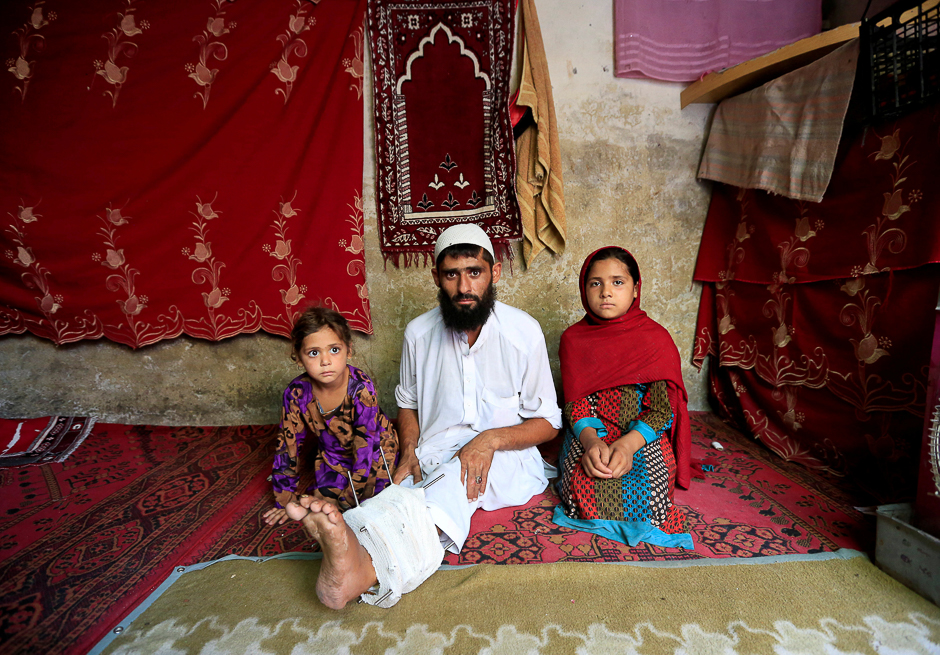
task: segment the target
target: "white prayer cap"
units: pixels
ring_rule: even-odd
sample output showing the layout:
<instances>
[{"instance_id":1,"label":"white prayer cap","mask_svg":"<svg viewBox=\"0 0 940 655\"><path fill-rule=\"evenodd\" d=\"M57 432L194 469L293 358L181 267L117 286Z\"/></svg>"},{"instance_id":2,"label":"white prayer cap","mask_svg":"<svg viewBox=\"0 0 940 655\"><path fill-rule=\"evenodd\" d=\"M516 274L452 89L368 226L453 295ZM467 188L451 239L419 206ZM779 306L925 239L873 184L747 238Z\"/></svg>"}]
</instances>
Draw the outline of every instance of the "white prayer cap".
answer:
<instances>
[{"instance_id":1,"label":"white prayer cap","mask_svg":"<svg viewBox=\"0 0 940 655\"><path fill-rule=\"evenodd\" d=\"M483 248L488 251L495 261L495 253L491 242L484 230L474 224L458 224L450 227L443 231L439 236L435 245L434 260L436 265L441 252L447 248L454 245L463 244L475 245Z\"/></svg>"}]
</instances>

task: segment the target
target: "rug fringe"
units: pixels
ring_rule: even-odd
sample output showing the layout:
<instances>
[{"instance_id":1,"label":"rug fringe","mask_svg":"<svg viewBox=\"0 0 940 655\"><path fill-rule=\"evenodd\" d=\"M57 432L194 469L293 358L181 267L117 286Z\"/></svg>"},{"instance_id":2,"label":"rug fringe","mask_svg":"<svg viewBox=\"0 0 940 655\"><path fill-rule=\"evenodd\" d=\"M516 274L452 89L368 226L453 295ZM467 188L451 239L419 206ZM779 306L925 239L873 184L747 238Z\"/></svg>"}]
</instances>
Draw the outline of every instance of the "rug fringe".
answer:
<instances>
[{"instance_id":1,"label":"rug fringe","mask_svg":"<svg viewBox=\"0 0 940 655\"><path fill-rule=\"evenodd\" d=\"M508 263L510 270L510 274L513 274L514 250L512 247L512 241L501 241L493 243L497 261L505 261Z\"/></svg>"},{"instance_id":2,"label":"rug fringe","mask_svg":"<svg viewBox=\"0 0 940 655\"><path fill-rule=\"evenodd\" d=\"M416 252L412 251L387 251L382 251L385 271L390 262L396 268L412 268L433 266L433 252L423 251Z\"/></svg>"},{"instance_id":3,"label":"rug fringe","mask_svg":"<svg viewBox=\"0 0 940 655\"><path fill-rule=\"evenodd\" d=\"M436 264L433 259L433 246L431 250L412 251L387 249L382 251L385 271L390 262L395 268L416 268L421 267L425 268L432 267ZM515 253L513 247L514 241L492 241L497 261L508 263L511 275L513 271L513 264L515 260Z\"/></svg>"}]
</instances>

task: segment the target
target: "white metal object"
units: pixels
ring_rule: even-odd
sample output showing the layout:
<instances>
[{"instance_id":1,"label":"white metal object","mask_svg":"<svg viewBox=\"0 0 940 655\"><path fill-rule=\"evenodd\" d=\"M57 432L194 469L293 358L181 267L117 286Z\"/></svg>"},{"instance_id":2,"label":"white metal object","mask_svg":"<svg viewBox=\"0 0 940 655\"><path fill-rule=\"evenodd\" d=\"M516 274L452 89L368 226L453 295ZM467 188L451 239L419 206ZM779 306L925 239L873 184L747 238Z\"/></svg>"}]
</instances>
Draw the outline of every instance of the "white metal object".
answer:
<instances>
[{"instance_id":1,"label":"white metal object","mask_svg":"<svg viewBox=\"0 0 940 655\"><path fill-rule=\"evenodd\" d=\"M928 451L929 457L929 463L934 485L933 495L940 495L940 405L936 405L934 409L929 435Z\"/></svg>"}]
</instances>

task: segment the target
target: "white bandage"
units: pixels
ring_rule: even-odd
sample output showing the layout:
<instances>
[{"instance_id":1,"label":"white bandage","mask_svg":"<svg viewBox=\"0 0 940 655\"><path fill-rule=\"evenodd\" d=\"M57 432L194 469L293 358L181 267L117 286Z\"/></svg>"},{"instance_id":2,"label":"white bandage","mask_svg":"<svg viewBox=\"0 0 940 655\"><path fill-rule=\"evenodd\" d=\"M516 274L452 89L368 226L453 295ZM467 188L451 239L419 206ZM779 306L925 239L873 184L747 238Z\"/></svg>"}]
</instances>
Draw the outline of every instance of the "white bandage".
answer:
<instances>
[{"instance_id":1,"label":"white bandage","mask_svg":"<svg viewBox=\"0 0 940 655\"><path fill-rule=\"evenodd\" d=\"M395 605L403 594L414 590L440 567L444 554L437 531L425 504L424 490L420 488L407 489L393 484L374 497L364 501L360 506L346 511L343 518L371 557L379 585L378 591L374 593L370 590L361 596L366 603L385 608Z\"/></svg>"}]
</instances>

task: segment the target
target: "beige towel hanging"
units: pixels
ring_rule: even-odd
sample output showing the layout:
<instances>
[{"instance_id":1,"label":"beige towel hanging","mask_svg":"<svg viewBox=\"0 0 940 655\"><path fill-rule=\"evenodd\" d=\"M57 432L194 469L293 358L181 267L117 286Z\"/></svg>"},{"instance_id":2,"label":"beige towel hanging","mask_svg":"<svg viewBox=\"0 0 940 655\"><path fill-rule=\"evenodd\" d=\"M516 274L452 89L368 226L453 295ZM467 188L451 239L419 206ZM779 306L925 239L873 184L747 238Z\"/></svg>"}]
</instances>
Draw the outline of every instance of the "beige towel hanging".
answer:
<instances>
[{"instance_id":1,"label":"beige towel hanging","mask_svg":"<svg viewBox=\"0 0 940 655\"><path fill-rule=\"evenodd\" d=\"M526 267L545 248L557 255L565 251L566 225L561 159L552 91L547 62L534 0L519 0L524 38L524 46L522 76L517 105L531 108L534 123L516 141L517 172L516 179L516 191L523 227L523 257Z\"/></svg>"}]
</instances>

